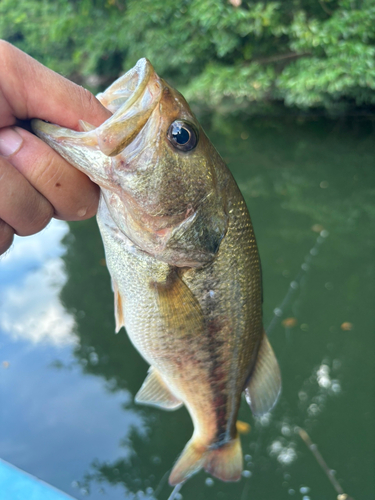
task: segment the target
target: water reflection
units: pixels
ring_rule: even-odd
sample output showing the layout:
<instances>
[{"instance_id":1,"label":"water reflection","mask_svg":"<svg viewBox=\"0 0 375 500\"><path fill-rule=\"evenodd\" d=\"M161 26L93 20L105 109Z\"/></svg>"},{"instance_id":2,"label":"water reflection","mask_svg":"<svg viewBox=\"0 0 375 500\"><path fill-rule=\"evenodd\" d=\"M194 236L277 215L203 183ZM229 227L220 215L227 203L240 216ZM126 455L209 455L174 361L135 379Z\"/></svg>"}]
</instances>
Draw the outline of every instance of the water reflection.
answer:
<instances>
[{"instance_id":1,"label":"water reflection","mask_svg":"<svg viewBox=\"0 0 375 500\"><path fill-rule=\"evenodd\" d=\"M357 137L351 128L341 130L326 121L301 126L278 119L248 122L220 121L211 124L210 136L226 158L245 195L253 219L262 258L265 296L264 313L266 326L275 318L271 336L283 373L283 394L274 412L254 421L246 404L241 407L239 418L253 426L249 435L241 437L246 470L239 484L225 484L202 473L188 481L179 494L186 500L273 498L335 498L331 486L296 431L297 425L307 430L352 496L370 499L374 492L373 414L373 368L374 340L373 331L374 227L375 209L371 198L375 179L373 161L375 155L373 135L363 129ZM147 366L135 350L123 330L114 335L113 297L100 238L94 220L85 222L59 226L60 236L66 235L63 246L56 237L52 249L45 243L21 252L17 246L0 262L1 330L7 328L4 359L11 361L2 388L9 406L2 421L8 439L0 440L0 450L7 450L9 460L52 482L77 498L148 498L167 499L171 491L167 484L168 471L192 434L191 420L184 409L171 413L134 405L133 398L146 376ZM33 330L27 341L17 331ZM26 343L34 348L29 354L21 348ZM46 333L51 324L55 341ZM42 330L38 343L29 342ZM246 140L240 137L246 127ZM42 299L39 305L33 292Z\"/></svg>"},{"instance_id":2,"label":"water reflection","mask_svg":"<svg viewBox=\"0 0 375 500\"><path fill-rule=\"evenodd\" d=\"M91 499L102 498L105 490L93 481L89 490L81 479L90 472L91 463L99 460L104 463L121 458L126 460L134 453L131 441L133 435L146 436L148 428L141 412L128 407L132 397L125 388L114 391L110 383L103 384L102 379L90 376L81 377L85 359L80 358L80 364L72 352L80 352L79 322L85 317L84 312L74 307L69 311L61 299L61 294L68 282L67 268L63 259L72 240L67 223L54 220L43 232L28 238L16 238L11 250L0 259L0 354L1 368L0 389L1 408L0 419L0 455L10 462L79 498L90 493ZM94 367L100 359L91 345L88 349L88 363ZM123 498L124 488L111 488L111 499Z\"/></svg>"},{"instance_id":3,"label":"water reflection","mask_svg":"<svg viewBox=\"0 0 375 500\"><path fill-rule=\"evenodd\" d=\"M22 339L37 343L42 341L57 345L66 345L76 342L76 338L73 332L75 324L74 317L65 310L59 298L60 293L67 280L61 255L65 252L61 241L69 229L65 222L55 220L43 232L28 238L16 238L13 248L1 259L0 266L1 277L0 290L0 330L4 333L10 335L13 340Z\"/></svg>"}]
</instances>

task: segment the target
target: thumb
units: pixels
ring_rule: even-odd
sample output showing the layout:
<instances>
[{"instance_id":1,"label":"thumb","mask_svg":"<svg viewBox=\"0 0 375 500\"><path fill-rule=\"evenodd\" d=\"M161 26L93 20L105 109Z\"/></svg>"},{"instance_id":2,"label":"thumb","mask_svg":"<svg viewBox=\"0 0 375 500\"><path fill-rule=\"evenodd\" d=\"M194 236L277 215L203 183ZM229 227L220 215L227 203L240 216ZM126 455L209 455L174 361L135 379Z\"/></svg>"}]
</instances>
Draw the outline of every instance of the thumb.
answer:
<instances>
[{"instance_id":1,"label":"thumb","mask_svg":"<svg viewBox=\"0 0 375 500\"><path fill-rule=\"evenodd\" d=\"M12 164L44 198L48 200L54 209L54 217L66 220L82 220L95 215L99 197L99 188L84 174L73 167L55 151L37 137L25 130L18 127L6 128L0 130L0 154L6 157L8 162Z\"/></svg>"}]
</instances>

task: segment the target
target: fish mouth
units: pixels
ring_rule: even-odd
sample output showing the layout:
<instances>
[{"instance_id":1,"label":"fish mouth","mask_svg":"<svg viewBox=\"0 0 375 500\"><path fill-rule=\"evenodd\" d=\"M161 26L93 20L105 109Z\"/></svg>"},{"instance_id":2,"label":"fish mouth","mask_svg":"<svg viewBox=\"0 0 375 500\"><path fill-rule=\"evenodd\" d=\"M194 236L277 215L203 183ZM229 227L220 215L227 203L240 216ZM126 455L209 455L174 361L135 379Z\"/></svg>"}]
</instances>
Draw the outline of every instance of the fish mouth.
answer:
<instances>
[{"instance_id":1,"label":"fish mouth","mask_svg":"<svg viewBox=\"0 0 375 500\"><path fill-rule=\"evenodd\" d=\"M102 94L97 96L101 103L111 111L115 113L97 129L98 144L101 151L108 156L115 156L121 152L136 136L144 126L162 95L162 86L161 81L151 64L146 58L139 60L135 66L119 79Z\"/></svg>"},{"instance_id":2,"label":"fish mouth","mask_svg":"<svg viewBox=\"0 0 375 500\"><path fill-rule=\"evenodd\" d=\"M155 73L151 63L145 58L141 58L133 68L129 70L102 93L96 95L97 99L112 113L116 113L119 109L123 112L132 106L137 99L142 95L153 73Z\"/></svg>"},{"instance_id":3,"label":"fish mouth","mask_svg":"<svg viewBox=\"0 0 375 500\"><path fill-rule=\"evenodd\" d=\"M54 148L59 150L71 147L87 147L100 150L103 154L109 157L118 155L126 146L132 142L146 123L152 112L160 100L162 93L162 84L152 65L146 58L139 60L135 66L116 81L103 93L98 94L97 99L114 114L97 128L80 120L81 133L38 120L32 120L32 128L36 134ZM75 161L71 162L76 165Z\"/></svg>"}]
</instances>

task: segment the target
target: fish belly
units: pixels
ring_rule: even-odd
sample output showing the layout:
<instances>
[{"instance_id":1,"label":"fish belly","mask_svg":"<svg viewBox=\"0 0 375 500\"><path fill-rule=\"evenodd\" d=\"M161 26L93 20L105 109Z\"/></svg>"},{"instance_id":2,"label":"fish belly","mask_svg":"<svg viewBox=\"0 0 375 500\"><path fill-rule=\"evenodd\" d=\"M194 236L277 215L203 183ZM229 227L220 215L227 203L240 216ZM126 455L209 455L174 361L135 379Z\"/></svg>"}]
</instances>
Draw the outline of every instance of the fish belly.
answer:
<instances>
[{"instance_id":1,"label":"fish belly","mask_svg":"<svg viewBox=\"0 0 375 500\"><path fill-rule=\"evenodd\" d=\"M169 288L168 281L175 271L168 264L158 261L141 250L128 239L115 225L102 197L98 213L98 222L105 248L107 265L114 285L121 297L121 304L125 327L129 337L134 345L147 362L158 371L171 392L186 405L191 414L196 432L204 436L207 442L215 438L215 403L207 366L210 357L209 340L204 333L204 319L197 300L193 296L185 283L179 277L177 283L183 289L181 294L178 290L170 300L168 294ZM184 310L183 301L188 303ZM191 313L192 306L195 312Z\"/></svg>"}]
</instances>

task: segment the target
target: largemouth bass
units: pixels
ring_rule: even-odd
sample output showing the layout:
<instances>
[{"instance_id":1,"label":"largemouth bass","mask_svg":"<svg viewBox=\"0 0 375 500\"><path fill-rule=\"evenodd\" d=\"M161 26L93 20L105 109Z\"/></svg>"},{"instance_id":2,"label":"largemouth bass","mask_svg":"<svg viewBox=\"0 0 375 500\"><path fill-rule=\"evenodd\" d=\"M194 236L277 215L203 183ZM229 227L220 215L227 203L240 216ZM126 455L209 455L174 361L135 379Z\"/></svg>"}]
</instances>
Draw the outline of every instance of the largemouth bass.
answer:
<instances>
[{"instance_id":1,"label":"largemouth bass","mask_svg":"<svg viewBox=\"0 0 375 500\"><path fill-rule=\"evenodd\" d=\"M115 297L116 331L124 325L132 342L150 366L148 376L135 398L137 402L173 410L185 405L193 420L194 432L170 474L169 483L175 486L202 468L224 481L239 480L242 470L242 453L236 423L243 391L254 415L262 415L274 406L281 388L279 367L262 325L262 299L260 262L251 220L244 200L237 185L225 164L206 136L182 95L160 78L146 59L141 59L134 68L121 77L97 98L114 114L98 128L81 121L81 133L36 120L32 122L34 131L74 166L88 175L102 189L97 218L104 245Z\"/></svg>"}]
</instances>

